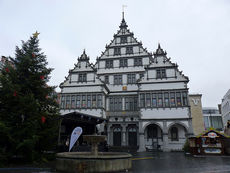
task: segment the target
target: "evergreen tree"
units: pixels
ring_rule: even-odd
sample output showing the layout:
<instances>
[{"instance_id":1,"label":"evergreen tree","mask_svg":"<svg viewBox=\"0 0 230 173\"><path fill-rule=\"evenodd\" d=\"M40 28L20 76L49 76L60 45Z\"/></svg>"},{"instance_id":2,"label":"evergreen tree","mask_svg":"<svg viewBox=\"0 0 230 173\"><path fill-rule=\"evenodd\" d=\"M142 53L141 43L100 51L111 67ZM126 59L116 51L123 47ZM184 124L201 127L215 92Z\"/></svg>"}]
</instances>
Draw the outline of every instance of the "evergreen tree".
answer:
<instances>
[{"instance_id":1,"label":"evergreen tree","mask_svg":"<svg viewBox=\"0 0 230 173\"><path fill-rule=\"evenodd\" d=\"M16 47L15 59L10 58L12 63L6 63L1 72L0 77L0 140L0 154L6 158L10 158L13 156L22 156L29 161L33 161L39 159L43 156L44 151L48 151L53 149L57 143L58 129L58 105L56 101L54 87L47 86L52 69L47 67L47 62L46 57L39 47L38 33L37 32L26 42L22 41L22 48Z\"/></svg>"}]
</instances>

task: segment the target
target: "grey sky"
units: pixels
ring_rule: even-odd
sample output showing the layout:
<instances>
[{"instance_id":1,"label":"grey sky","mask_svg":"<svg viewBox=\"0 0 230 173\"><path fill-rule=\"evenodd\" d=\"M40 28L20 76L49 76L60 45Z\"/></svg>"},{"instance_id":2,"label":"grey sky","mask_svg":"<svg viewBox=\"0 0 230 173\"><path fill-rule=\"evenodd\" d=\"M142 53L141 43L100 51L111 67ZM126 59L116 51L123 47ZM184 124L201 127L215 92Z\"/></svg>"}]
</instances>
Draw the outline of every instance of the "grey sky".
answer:
<instances>
[{"instance_id":1,"label":"grey sky","mask_svg":"<svg viewBox=\"0 0 230 173\"><path fill-rule=\"evenodd\" d=\"M14 56L15 46L21 44L20 40L26 40L37 30L41 33L39 36L40 42L40 46L47 56L50 67L55 68L52 74L50 84L55 85L59 85L68 74L68 70L73 68L84 48L94 64L97 55L98 57L113 37L117 30L121 21L122 3L128 6L125 10L125 18L130 29L147 50L151 52L157 48L158 41L161 43L162 48L166 50L171 60L179 65L179 69L190 79L189 85L190 93L199 93L203 94L202 102L204 106L216 106L230 87L230 71L229 67L230 61L230 0L148 0L144 1L136 0L73 0L66 1L62 0L0 0L0 55L10 56Z\"/></svg>"}]
</instances>

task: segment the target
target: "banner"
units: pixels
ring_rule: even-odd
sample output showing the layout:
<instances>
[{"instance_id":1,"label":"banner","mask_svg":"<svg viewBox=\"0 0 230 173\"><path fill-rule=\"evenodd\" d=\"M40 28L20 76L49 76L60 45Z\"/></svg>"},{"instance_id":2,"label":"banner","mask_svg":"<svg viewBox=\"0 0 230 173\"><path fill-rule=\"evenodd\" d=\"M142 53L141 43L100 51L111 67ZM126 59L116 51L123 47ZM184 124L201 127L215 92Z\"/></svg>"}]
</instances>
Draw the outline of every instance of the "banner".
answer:
<instances>
[{"instance_id":1,"label":"banner","mask_svg":"<svg viewBox=\"0 0 230 173\"><path fill-rule=\"evenodd\" d=\"M75 143L78 139L79 137L82 133L82 128L80 127L76 127L73 131L71 135L70 143L69 148L69 152L71 150Z\"/></svg>"}]
</instances>

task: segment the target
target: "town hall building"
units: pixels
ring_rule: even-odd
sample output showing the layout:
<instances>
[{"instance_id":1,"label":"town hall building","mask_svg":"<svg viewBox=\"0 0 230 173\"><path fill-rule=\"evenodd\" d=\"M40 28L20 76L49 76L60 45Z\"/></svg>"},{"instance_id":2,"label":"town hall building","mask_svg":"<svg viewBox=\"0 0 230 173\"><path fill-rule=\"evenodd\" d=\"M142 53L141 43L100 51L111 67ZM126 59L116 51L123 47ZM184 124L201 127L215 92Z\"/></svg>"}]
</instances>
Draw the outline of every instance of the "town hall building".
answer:
<instances>
[{"instance_id":1,"label":"town hall building","mask_svg":"<svg viewBox=\"0 0 230 173\"><path fill-rule=\"evenodd\" d=\"M128 28L124 16L116 34L114 34L112 41L108 44L100 56L96 60L95 64L89 63L91 62L84 49L82 54L78 59L77 63L74 68L70 70L64 82L60 84L61 92L60 101L61 115L90 121L93 120L97 128L97 132L103 134L107 134L107 142L109 146L124 147L135 147L140 151L144 151L150 149L159 149L164 151L181 150L185 142L186 138L193 134L192 121L188 99L188 90L187 86L189 79L178 69L178 65L174 63L167 57L167 53L163 50L159 44L155 52L151 53L147 51ZM61 131L65 132L67 128L62 125Z\"/></svg>"}]
</instances>

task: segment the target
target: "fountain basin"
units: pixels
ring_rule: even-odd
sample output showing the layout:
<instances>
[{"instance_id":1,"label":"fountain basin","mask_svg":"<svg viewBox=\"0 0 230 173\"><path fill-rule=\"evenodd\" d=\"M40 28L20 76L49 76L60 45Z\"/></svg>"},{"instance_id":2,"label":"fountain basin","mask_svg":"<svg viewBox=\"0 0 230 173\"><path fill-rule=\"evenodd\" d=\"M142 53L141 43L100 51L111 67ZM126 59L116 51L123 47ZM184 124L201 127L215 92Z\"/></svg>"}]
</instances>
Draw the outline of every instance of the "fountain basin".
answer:
<instances>
[{"instance_id":1,"label":"fountain basin","mask_svg":"<svg viewBox=\"0 0 230 173\"><path fill-rule=\"evenodd\" d=\"M60 172L66 172L71 173L82 172L86 173L95 172L112 172L126 170L131 169L132 165L132 160L131 162L132 155L127 153L115 152L98 152L98 155L93 155L89 152L64 152L62 153L57 153L56 160L56 170Z\"/></svg>"}]
</instances>

